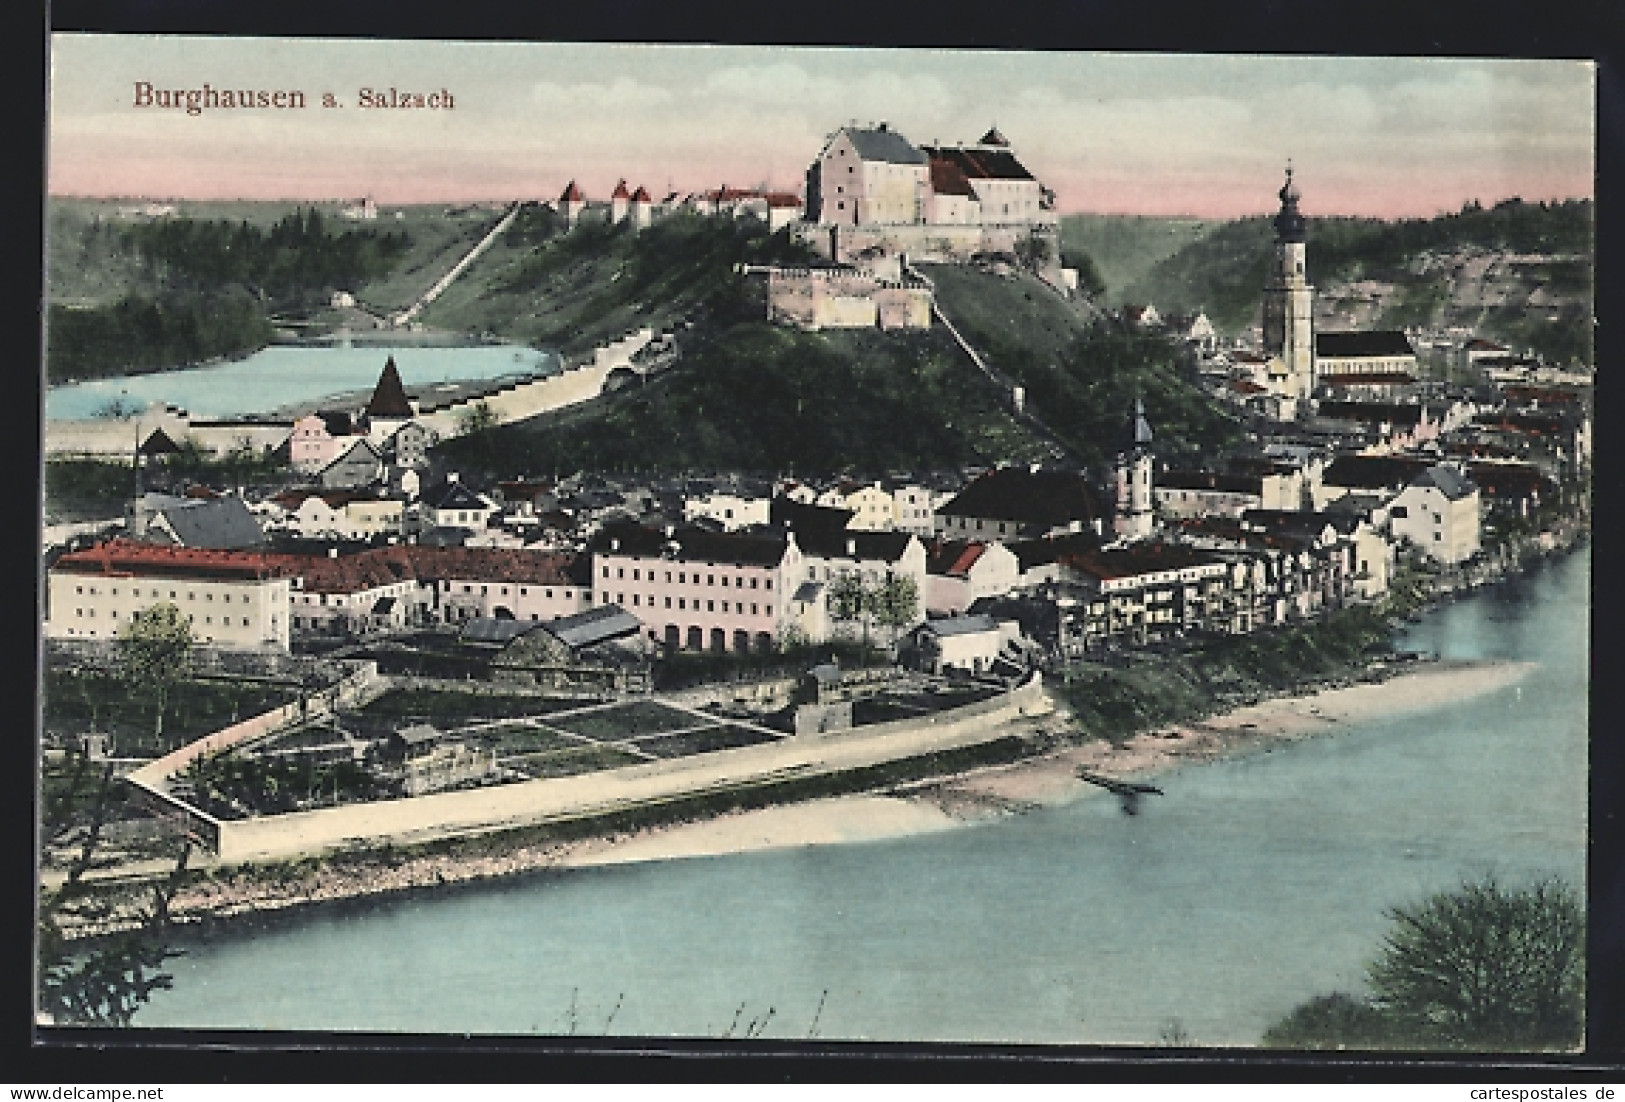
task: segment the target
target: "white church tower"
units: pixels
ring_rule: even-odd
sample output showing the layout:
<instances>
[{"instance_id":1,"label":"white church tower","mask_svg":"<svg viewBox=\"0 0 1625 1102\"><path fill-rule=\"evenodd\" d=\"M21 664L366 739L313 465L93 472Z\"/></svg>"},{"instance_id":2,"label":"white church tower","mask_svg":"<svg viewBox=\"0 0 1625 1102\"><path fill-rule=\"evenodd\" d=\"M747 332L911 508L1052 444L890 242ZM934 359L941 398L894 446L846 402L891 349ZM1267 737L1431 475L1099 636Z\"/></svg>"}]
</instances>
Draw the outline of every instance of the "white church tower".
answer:
<instances>
[{"instance_id":1,"label":"white church tower","mask_svg":"<svg viewBox=\"0 0 1625 1102\"><path fill-rule=\"evenodd\" d=\"M1262 321L1264 352L1280 362L1271 366L1272 382L1284 398L1307 399L1315 387L1315 360L1313 326L1313 289L1306 277L1306 221L1297 208L1300 195L1292 181L1292 169L1288 164L1285 184L1279 193L1281 208L1274 220L1276 237L1269 279L1263 292Z\"/></svg>"},{"instance_id":2,"label":"white church tower","mask_svg":"<svg viewBox=\"0 0 1625 1102\"><path fill-rule=\"evenodd\" d=\"M1118 453L1114 465L1115 490L1114 533L1118 539L1133 541L1148 538L1153 532L1152 489L1152 430L1145 416L1142 401L1137 398L1122 450Z\"/></svg>"}]
</instances>

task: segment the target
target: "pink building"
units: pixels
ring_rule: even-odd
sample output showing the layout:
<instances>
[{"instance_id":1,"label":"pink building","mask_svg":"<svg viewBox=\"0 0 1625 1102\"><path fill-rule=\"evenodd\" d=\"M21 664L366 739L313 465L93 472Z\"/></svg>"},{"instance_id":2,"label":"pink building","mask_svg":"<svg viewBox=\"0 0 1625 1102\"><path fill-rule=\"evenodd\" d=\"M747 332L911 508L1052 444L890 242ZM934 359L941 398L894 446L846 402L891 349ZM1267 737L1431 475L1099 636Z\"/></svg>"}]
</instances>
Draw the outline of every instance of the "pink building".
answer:
<instances>
[{"instance_id":1,"label":"pink building","mask_svg":"<svg viewBox=\"0 0 1625 1102\"><path fill-rule=\"evenodd\" d=\"M365 436L365 428L354 421L347 412L321 411L295 420L289 442L290 464L303 472L320 470L354 444L357 439Z\"/></svg>"},{"instance_id":2,"label":"pink building","mask_svg":"<svg viewBox=\"0 0 1625 1102\"><path fill-rule=\"evenodd\" d=\"M603 528L591 542L593 601L597 606L616 604L639 619L647 637L675 650L749 651L770 649L793 619L786 589L799 574L803 558L793 536L786 534L715 533L699 529L661 530L620 523Z\"/></svg>"}]
</instances>

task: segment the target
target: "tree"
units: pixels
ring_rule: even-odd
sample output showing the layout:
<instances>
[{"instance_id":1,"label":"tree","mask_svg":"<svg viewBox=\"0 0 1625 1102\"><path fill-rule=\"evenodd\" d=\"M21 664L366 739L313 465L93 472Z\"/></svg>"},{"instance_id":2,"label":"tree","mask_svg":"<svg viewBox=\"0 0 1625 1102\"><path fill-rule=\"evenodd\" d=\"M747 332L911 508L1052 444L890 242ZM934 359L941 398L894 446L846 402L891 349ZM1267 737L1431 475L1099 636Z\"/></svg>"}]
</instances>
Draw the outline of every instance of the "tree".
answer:
<instances>
[{"instance_id":1,"label":"tree","mask_svg":"<svg viewBox=\"0 0 1625 1102\"><path fill-rule=\"evenodd\" d=\"M866 615L870 601L868 588L857 572L845 572L835 576L828 585L827 599L830 616L839 623L863 622L865 649L867 649L867 622Z\"/></svg>"},{"instance_id":2,"label":"tree","mask_svg":"<svg viewBox=\"0 0 1625 1102\"><path fill-rule=\"evenodd\" d=\"M1395 908L1388 913L1393 924L1380 955L1367 971L1374 1004L1396 1021L1453 1046L1498 1049L1569 1046L1582 1040L1585 913L1574 891L1552 878L1522 889L1504 888L1490 875L1452 892L1440 893L1415 906Z\"/></svg>"},{"instance_id":3,"label":"tree","mask_svg":"<svg viewBox=\"0 0 1625 1102\"><path fill-rule=\"evenodd\" d=\"M1404 1038L1396 1035L1394 1027L1388 1016L1366 999L1341 992L1317 996L1298 1006L1289 1016L1267 1030L1262 1042L1266 1047L1320 1049L1374 1049L1396 1047L1404 1044Z\"/></svg>"},{"instance_id":4,"label":"tree","mask_svg":"<svg viewBox=\"0 0 1625 1102\"><path fill-rule=\"evenodd\" d=\"M456 420L459 435L466 436L473 435L497 425L498 421L495 412L486 401L482 400L473 403L458 412Z\"/></svg>"},{"instance_id":5,"label":"tree","mask_svg":"<svg viewBox=\"0 0 1625 1102\"><path fill-rule=\"evenodd\" d=\"M41 889L37 922L37 1011L49 1022L62 1025L127 1026L138 1009L156 992L172 985L162 965L180 952L165 945L170 903L184 876L190 846L181 840L174 872L152 886L152 909L138 914L135 925L99 939L88 949L76 949L65 928L66 923L100 924L114 918L115 906L86 883L85 873L114 863L99 851L103 827L113 803L114 776L110 762L97 771L82 750L71 751L60 769L47 770L42 779L41 838L45 854L68 847L74 852L60 885Z\"/></svg>"},{"instance_id":6,"label":"tree","mask_svg":"<svg viewBox=\"0 0 1625 1102\"><path fill-rule=\"evenodd\" d=\"M1558 879L1546 879L1521 889L1504 888L1490 875L1387 913L1392 923L1376 960L1367 968L1369 999L1338 993L1309 1000L1264 1034L1267 1045L1318 1048L1426 1048L1507 1051L1572 1047L1583 1040L1584 966L1584 910L1576 894Z\"/></svg>"},{"instance_id":7,"label":"tree","mask_svg":"<svg viewBox=\"0 0 1625 1102\"><path fill-rule=\"evenodd\" d=\"M895 646L898 631L913 623L918 616L919 598L918 585L912 577L893 574L871 592L871 605L876 622L890 630L891 642Z\"/></svg>"},{"instance_id":8,"label":"tree","mask_svg":"<svg viewBox=\"0 0 1625 1102\"><path fill-rule=\"evenodd\" d=\"M170 691L186 671L194 639L190 623L174 604L164 602L135 613L119 638L120 675L134 690L151 693L156 704L155 738L162 739L164 716Z\"/></svg>"}]
</instances>

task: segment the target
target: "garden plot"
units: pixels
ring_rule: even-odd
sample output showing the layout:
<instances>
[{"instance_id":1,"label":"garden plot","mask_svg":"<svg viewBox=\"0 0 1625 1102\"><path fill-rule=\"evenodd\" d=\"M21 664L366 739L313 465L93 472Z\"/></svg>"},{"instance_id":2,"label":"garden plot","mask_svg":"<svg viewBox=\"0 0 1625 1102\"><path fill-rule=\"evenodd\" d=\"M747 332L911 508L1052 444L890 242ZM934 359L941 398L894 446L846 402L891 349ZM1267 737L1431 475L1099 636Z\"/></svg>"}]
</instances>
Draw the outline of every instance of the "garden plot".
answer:
<instances>
[{"instance_id":1,"label":"garden plot","mask_svg":"<svg viewBox=\"0 0 1625 1102\"><path fill-rule=\"evenodd\" d=\"M553 729L606 743L622 742L652 735L664 734L707 724L708 720L688 712L650 701L639 702L585 710L576 714L550 718L546 724Z\"/></svg>"},{"instance_id":2,"label":"garden plot","mask_svg":"<svg viewBox=\"0 0 1625 1102\"><path fill-rule=\"evenodd\" d=\"M642 738L629 745L661 759L676 758L775 741L775 736L759 730L730 724L701 727L679 733Z\"/></svg>"},{"instance_id":3,"label":"garden plot","mask_svg":"<svg viewBox=\"0 0 1625 1102\"><path fill-rule=\"evenodd\" d=\"M504 766L518 771L533 779L565 777L643 763L652 760L651 756L638 754L622 747L594 744L578 744L570 748L509 758L503 762Z\"/></svg>"}]
</instances>

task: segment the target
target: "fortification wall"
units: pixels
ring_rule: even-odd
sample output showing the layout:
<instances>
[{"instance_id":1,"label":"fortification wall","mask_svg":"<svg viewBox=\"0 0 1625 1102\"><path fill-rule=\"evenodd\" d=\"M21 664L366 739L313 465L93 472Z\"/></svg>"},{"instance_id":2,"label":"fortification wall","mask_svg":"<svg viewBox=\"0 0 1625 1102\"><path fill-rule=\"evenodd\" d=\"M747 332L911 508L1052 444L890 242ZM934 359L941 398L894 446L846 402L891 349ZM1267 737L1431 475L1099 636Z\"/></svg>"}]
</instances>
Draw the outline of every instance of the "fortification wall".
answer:
<instances>
[{"instance_id":1,"label":"fortification wall","mask_svg":"<svg viewBox=\"0 0 1625 1102\"><path fill-rule=\"evenodd\" d=\"M461 433L460 420L470 408L481 403L490 409L496 424L512 422L590 399L602 393L606 377L617 367L630 366L632 357L652 341L655 335L653 329L643 328L597 349L590 361L568 367L559 374L522 383L512 384L482 395L473 395L414 418L444 438Z\"/></svg>"},{"instance_id":2,"label":"fortification wall","mask_svg":"<svg viewBox=\"0 0 1625 1102\"><path fill-rule=\"evenodd\" d=\"M789 777L824 775L989 741L1003 734L1000 726L1017 718L1045 714L1051 707L1036 672L1028 682L991 700L931 716L828 733L791 736L780 741L590 774L219 823L218 859L224 863L284 859L358 846L413 843L460 833L509 828L604 813Z\"/></svg>"}]
</instances>

